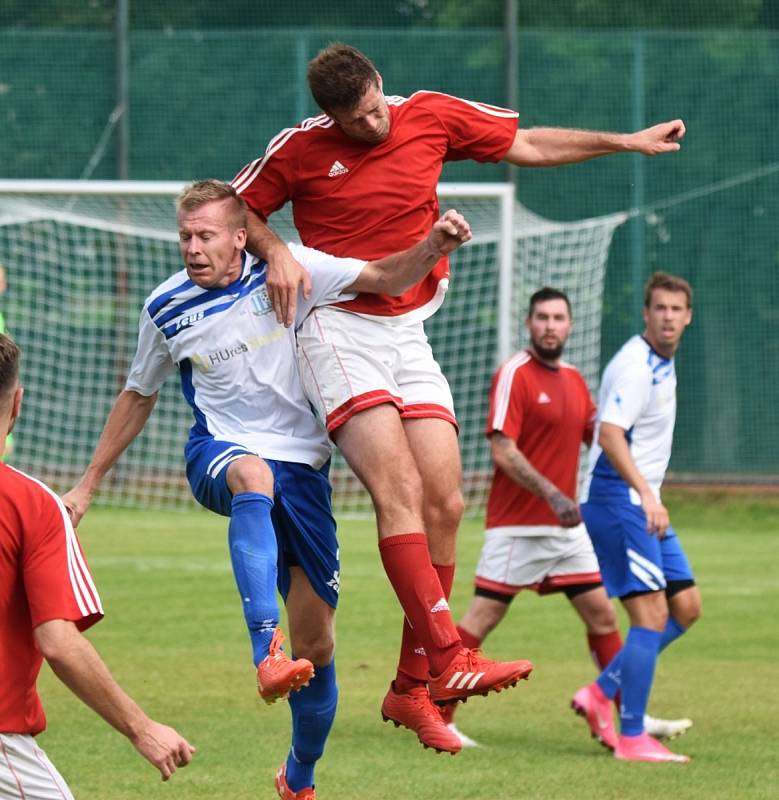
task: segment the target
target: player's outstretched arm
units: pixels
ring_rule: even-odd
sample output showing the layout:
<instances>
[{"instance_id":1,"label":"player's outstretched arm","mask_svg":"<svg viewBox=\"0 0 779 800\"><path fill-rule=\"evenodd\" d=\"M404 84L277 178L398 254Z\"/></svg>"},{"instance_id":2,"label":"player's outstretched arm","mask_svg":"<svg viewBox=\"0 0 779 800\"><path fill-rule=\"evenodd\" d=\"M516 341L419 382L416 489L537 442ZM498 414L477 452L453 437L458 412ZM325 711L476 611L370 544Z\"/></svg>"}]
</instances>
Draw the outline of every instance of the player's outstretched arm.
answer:
<instances>
[{"instance_id":1,"label":"player's outstretched arm","mask_svg":"<svg viewBox=\"0 0 779 800\"><path fill-rule=\"evenodd\" d=\"M266 287L278 322L288 327L294 322L297 304L298 287L302 287L304 297L309 298L311 291L311 282L309 273L294 257L288 248L253 211L248 210L247 227L247 249L253 254L266 260L268 264Z\"/></svg>"},{"instance_id":2,"label":"player's outstretched arm","mask_svg":"<svg viewBox=\"0 0 779 800\"><path fill-rule=\"evenodd\" d=\"M516 483L536 495L545 499L552 509L563 527L574 527L582 521L576 501L566 495L553 483L532 466L528 459L519 449L513 439L498 431L494 431L490 437L491 450L494 463Z\"/></svg>"},{"instance_id":3,"label":"player's outstretched arm","mask_svg":"<svg viewBox=\"0 0 779 800\"><path fill-rule=\"evenodd\" d=\"M156 403L157 393L147 396L128 390L123 390L118 396L108 417L89 465L77 484L68 492L62 498L70 516L73 525L77 526L87 509L99 484L124 451L142 430Z\"/></svg>"},{"instance_id":4,"label":"player's outstretched arm","mask_svg":"<svg viewBox=\"0 0 779 800\"><path fill-rule=\"evenodd\" d=\"M647 528L650 534L655 534L660 538L664 537L670 523L668 512L664 505L658 501L644 478L633 461L625 435L624 429L612 423L602 422L600 428L598 440L601 447L612 466L623 479L639 494L642 506L647 518Z\"/></svg>"},{"instance_id":5,"label":"player's outstretched arm","mask_svg":"<svg viewBox=\"0 0 779 800\"><path fill-rule=\"evenodd\" d=\"M539 128L519 129L512 144L503 160L518 166L533 167L555 166L576 163L617 152L636 152L648 156L677 151L682 147L679 143L685 133L683 120L678 119L660 124L634 133L623 134L558 128Z\"/></svg>"},{"instance_id":6,"label":"player's outstretched arm","mask_svg":"<svg viewBox=\"0 0 779 800\"><path fill-rule=\"evenodd\" d=\"M411 248L375 261L367 262L357 279L348 287L342 290L346 293L357 292L379 293L395 296L400 295L421 281L442 257L452 252L472 238L470 226L466 219L455 210L448 210L439 219L425 238Z\"/></svg>"},{"instance_id":7,"label":"player's outstretched arm","mask_svg":"<svg viewBox=\"0 0 779 800\"><path fill-rule=\"evenodd\" d=\"M150 719L136 703L119 686L93 646L77 629L73 622L64 620L50 620L36 627L34 633L37 646L59 679L86 704L117 730L128 738L145 759L156 767L165 781L180 767L187 766L196 750L174 729Z\"/></svg>"}]
</instances>

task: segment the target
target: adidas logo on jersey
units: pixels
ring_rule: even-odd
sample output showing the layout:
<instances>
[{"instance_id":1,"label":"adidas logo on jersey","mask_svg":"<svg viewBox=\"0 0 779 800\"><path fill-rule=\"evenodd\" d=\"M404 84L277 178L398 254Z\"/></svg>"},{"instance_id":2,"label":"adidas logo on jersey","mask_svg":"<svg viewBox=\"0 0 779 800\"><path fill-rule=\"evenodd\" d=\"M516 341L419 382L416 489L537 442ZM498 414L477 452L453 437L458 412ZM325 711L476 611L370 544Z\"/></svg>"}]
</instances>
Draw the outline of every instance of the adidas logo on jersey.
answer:
<instances>
[{"instance_id":1,"label":"adidas logo on jersey","mask_svg":"<svg viewBox=\"0 0 779 800\"><path fill-rule=\"evenodd\" d=\"M539 395L537 401L540 404L547 404L551 403L551 399L549 397L546 393L542 391Z\"/></svg>"},{"instance_id":2,"label":"adidas logo on jersey","mask_svg":"<svg viewBox=\"0 0 779 800\"><path fill-rule=\"evenodd\" d=\"M442 596L430 610L431 615L432 614L450 610L447 602L445 598Z\"/></svg>"},{"instance_id":3,"label":"adidas logo on jersey","mask_svg":"<svg viewBox=\"0 0 779 800\"><path fill-rule=\"evenodd\" d=\"M328 174L328 177L334 177L345 174L349 172L348 168L343 165L340 161L336 160L332 165Z\"/></svg>"}]
</instances>

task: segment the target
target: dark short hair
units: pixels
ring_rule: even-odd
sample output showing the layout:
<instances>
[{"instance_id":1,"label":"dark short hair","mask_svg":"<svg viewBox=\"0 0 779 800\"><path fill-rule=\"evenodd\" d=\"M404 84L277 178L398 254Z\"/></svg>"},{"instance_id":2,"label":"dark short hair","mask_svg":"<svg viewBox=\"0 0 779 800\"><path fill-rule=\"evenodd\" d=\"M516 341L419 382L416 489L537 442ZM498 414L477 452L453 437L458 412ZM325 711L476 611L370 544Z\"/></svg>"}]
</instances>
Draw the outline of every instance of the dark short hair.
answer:
<instances>
[{"instance_id":1,"label":"dark short hair","mask_svg":"<svg viewBox=\"0 0 779 800\"><path fill-rule=\"evenodd\" d=\"M234 229L247 228L247 209L245 201L238 195L236 189L230 184L214 178L194 182L184 187L176 199L176 208L178 213L193 211L210 202L225 200L230 200L230 222Z\"/></svg>"},{"instance_id":2,"label":"dark short hair","mask_svg":"<svg viewBox=\"0 0 779 800\"><path fill-rule=\"evenodd\" d=\"M543 287L532 295L529 302L528 315L528 319L532 316L536 304L550 300L558 299L565 301L569 314L572 318L572 313L571 304L569 299L565 292L551 287Z\"/></svg>"},{"instance_id":3,"label":"dark short hair","mask_svg":"<svg viewBox=\"0 0 779 800\"><path fill-rule=\"evenodd\" d=\"M323 49L309 62L307 76L311 93L318 106L327 113L334 111L349 111L357 106L370 85L378 86L378 72L370 59L354 47L340 43L334 43Z\"/></svg>"},{"instance_id":4,"label":"dark short hair","mask_svg":"<svg viewBox=\"0 0 779 800\"><path fill-rule=\"evenodd\" d=\"M661 271L657 271L652 274L648 280L644 288L644 306L648 309L651 303L652 294L655 289L662 289L667 291L683 293L686 295L688 309L692 307L693 293L690 284L683 278Z\"/></svg>"},{"instance_id":5,"label":"dark short hair","mask_svg":"<svg viewBox=\"0 0 779 800\"><path fill-rule=\"evenodd\" d=\"M20 351L18 347L12 339L7 334L0 334L0 406L4 405L9 395L17 386L19 377Z\"/></svg>"}]
</instances>

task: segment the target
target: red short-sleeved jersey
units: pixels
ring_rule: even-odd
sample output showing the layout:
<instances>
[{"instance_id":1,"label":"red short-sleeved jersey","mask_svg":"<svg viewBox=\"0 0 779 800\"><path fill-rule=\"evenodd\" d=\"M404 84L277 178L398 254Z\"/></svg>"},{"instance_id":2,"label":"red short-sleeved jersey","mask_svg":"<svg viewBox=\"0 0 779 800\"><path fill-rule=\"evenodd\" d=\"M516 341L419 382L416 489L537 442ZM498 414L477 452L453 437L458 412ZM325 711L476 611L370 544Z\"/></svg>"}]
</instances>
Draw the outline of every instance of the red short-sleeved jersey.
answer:
<instances>
[{"instance_id":1,"label":"red short-sleeved jersey","mask_svg":"<svg viewBox=\"0 0 779 800\"><path fill-rule=\"evenodd\" d=\"M0 732L36 735L45 728L45 715L35 687L43 657L35 645L33 631L39 624L55 619L72 620L83 631L103 616L101 604L82 551L63 504L56 495L40 482L6 465L0 464Z\"/></svg>"},{"instance_id":2,"label":"red short-sleeved jersey","mask_svg":"<svg viewBox=\"0 0 779 800\"><path fill-rule=\"evenodd\" d=\"M270 142L264 155L246 166L232 182L238 192L263 219L291 200L295 225L304 244L337 256L373 260L407 248L424 237L440 214L436 188L444 162L468 159L485 162L501 161L514 140L519 117L515 112L434 92L420 91L409 97L386 97L391 117L389 137L376 146L347 137L328 115L307 119L295 128L285 129ZM399 316L414 312L414 322L430 316L440 306L448 284L448 259L443 258L426 279L400 297L363 294L341 305L352 311L381 316Z\"/></svg>"},{"instance_id":3,"label":"red short-sleeved jersey","mask_svg":"<svg viewBox=\"0 0 779 800\"><path fill-rule=\"evenodd\" d=\"M497 430L514 440L518 448L536 469L570 497L576 498L577 469L581 443L591 443L596 412L588 387L578 370L562 361L559 368L552 368L544 364L527 351L522 351L506 361L493 376L486 432L488 436ZM488 500L486 527L560 525L559 521L546 501L518 485L500 469L495 468Z\"/></svg>"}]
</instances>

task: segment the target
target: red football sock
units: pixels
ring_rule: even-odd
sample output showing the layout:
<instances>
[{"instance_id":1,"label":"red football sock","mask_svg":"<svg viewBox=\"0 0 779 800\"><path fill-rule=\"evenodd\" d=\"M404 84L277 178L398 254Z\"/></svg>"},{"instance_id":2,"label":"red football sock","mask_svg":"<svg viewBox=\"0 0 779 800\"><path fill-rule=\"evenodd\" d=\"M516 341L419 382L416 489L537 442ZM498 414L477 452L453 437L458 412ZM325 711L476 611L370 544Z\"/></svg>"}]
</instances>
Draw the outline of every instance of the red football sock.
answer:
<instances>
[{"instance_id":1,"label":"red football sock","mask_svg":"<svg viewBox=\"0 0 779 800\"><path fill-rule=\"evenodd\" d=\"M459 625L458 624L457 629L465 648L474 649L480 647L483 640L472 634Z\"/></svg>"},{"instance_id":2,"label":"red football sock","mask_svg":"<svg viewBox=\"0 0 779 800\"><path fill-rule=\"evenodd\" d=\"M604 634L597 634L587 633L587 639L590 652L597 666L602 670L610 663L622 647L622 641L618 629L611 632Z\"/></svg>"},{"instance_id":3,"label":"red football sock","mask_svg":"<svg viewBox=\"0 0 779 800\"><path fill-rule=\"evenodd\" d=\"M587 638L589 649L594 661L601 671L610 663L622 647L622 640L619 631L616 630L606 634L596 634L588 633ZM614 696L614 702L619 710L620 704L620 691Z\"/></svg>"},{"instance_id":4,"label":"red football sock","mask_svg":"<svg viewBox=\"0 0 779 800\"><path fill-rule=\"evenodd\" d=\"M407 621L404 617L400 654L395 682L395 691L399 693L405 693L416 687L426 684L430 668L424 647ZM433 564L437 573L446 599L450 597L455 571L455 565L443 565Z\"/></svg>"},{"instance_id":5,"label":"red football sock","mask_svg":"<svg viewBox=\"0 0 779 800\"><path fill-rule=\"evenodd\" d=\"M430 674L437 675L443 672L457 651L462 646L449 610L439 578L431 562L426 537L423 533L398 534L379 541L379 550L386 573L400 602L410 626L423 646L429 662Z\"/></svg>"}]
</instances>

